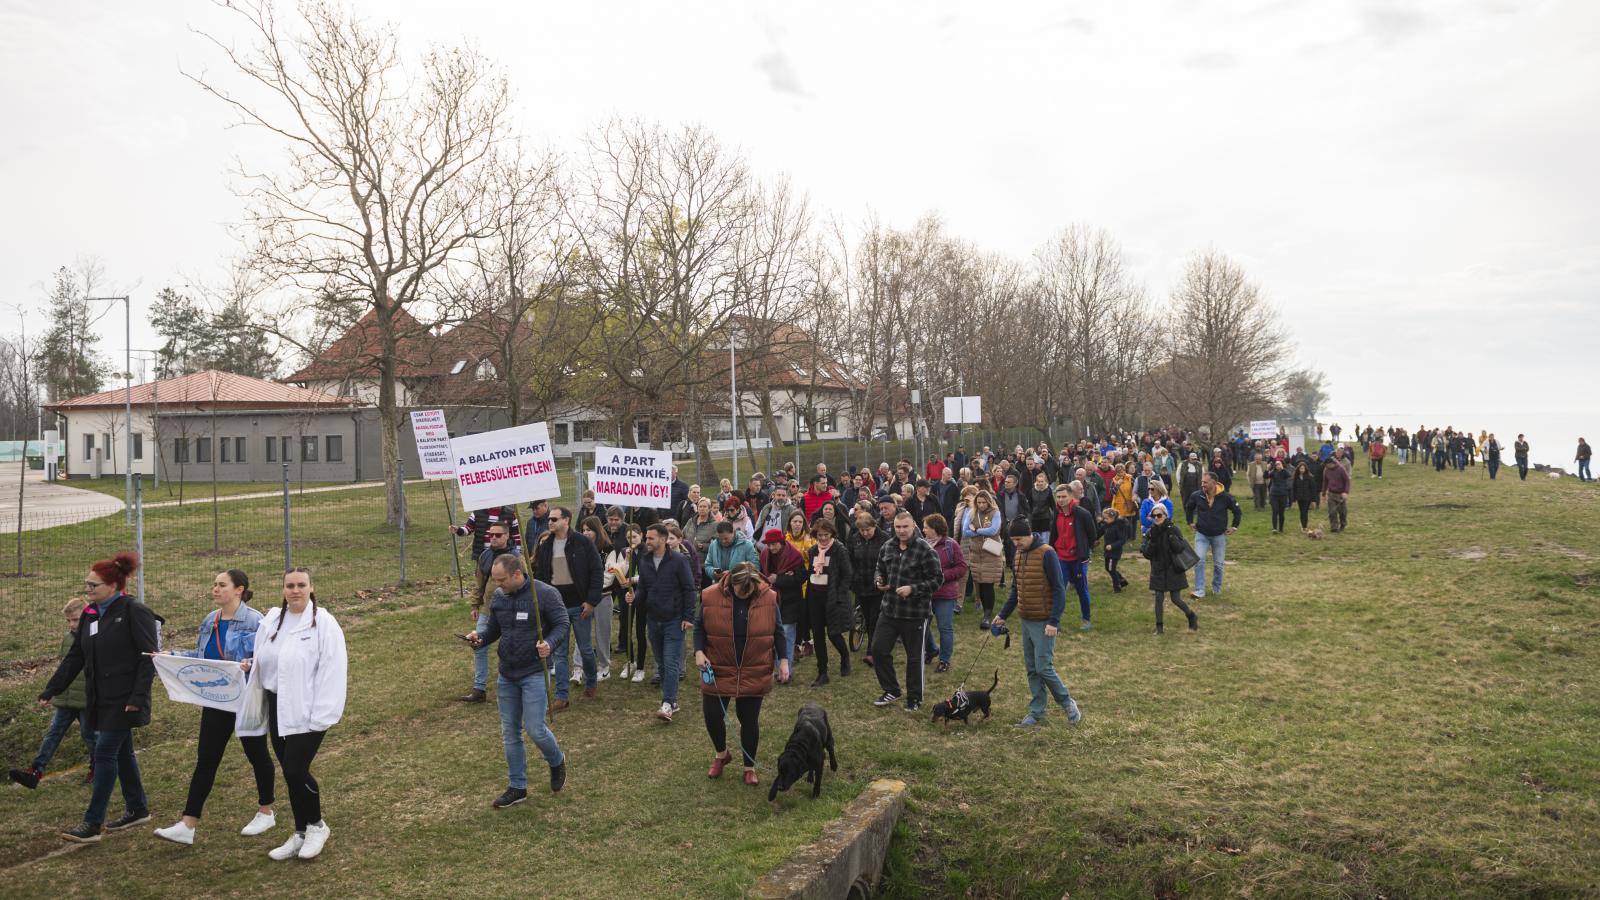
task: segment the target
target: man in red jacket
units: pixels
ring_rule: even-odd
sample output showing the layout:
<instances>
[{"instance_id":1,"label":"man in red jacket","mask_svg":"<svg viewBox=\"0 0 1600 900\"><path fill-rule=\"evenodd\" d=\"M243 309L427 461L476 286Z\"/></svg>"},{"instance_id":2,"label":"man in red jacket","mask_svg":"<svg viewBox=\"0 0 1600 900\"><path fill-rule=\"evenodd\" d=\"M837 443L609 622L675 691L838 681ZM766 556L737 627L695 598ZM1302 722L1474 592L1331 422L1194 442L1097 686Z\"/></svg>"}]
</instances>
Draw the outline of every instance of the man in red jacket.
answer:
<instances>
[{"instance_id":1,"label":"man in red jacket","mask_svg":"<svg viewBox=\"0 0 1600 900\"><path fill-rule=\"evenodd\" d=\"M802 496L807 522L811 521L822 507L833 498L825 474L819 474L814 475L808 489Z\"/></svg>"},{"instance_id":2,"label":"man in red jacket","mask_svg":"<svg viewBox=\"0 0 1600 900\"><path fill-rule=\"evenodd\" d=\"M1368 449L1370 473L1370 477L1377 478L1382 478L1383 463L1387 450L1386 446L1380 437L1375 437L1374 441L1370 444Z\"/></svg>"}]
</instances>

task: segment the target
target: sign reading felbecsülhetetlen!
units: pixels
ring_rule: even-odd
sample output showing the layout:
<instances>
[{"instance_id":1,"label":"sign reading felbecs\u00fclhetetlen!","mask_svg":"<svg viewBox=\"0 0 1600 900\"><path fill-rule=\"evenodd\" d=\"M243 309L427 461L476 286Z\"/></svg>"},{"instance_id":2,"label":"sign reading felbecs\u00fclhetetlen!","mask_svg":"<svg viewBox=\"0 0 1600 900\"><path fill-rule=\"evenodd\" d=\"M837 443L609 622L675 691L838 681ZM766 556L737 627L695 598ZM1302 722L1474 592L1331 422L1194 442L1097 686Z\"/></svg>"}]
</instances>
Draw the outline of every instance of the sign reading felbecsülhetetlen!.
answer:
<instances>
[{"instance_id":1,"label":"sign reading felbecs\u00fclhetetlen!","mask_svg":"<svg viewBox=\"0 0 1600 900\"><path fill-rule=\"evenodd\" d=\"M671 451L628 448L613 448L601 446L595 449L595 465L591 475L590 487L594 491L596 504L607 505L612 504L630 506L661 507L670 504L671 490Z\"/></svg>"},{"instance_id":2,"label":"sign reading felbecs\u00fclhetetlen!","mask_svg":"<svg viewBox=\"0 0 1600 900\"><path fill-rule=\"evenodd\" d=\"M516 503L559 497L560 489L547 424L540 422L454 438L451 444L462 507L469 511Z\"/></svg>"},{"instance_id":3,"label":"sign reading felbecs\u00fclhetetlen!","mask_svg":"<svg viewBox=\"0 0 1600 900\"><path fill-rule=\"evenodd\" d=\"M226 660L213 660L181 656L158 654L151 657L171 701L236 712L240 709L245 691L245 676L239 663Z\"/></svg>"},{"instance_id":4,"label":"sign reading felbecs\u00fclhetetlen!","mask_svg":"<svg viewBox=\"0 0 1600 900\"><path fill-rule=\"evenodd\" d=\"M452 479L457 474L451 454L451 442L444 412L440 409L429 410L414 410L410 412L416 446L422 470L422 477L426 480Z\"/></svg>"}]
</instances>

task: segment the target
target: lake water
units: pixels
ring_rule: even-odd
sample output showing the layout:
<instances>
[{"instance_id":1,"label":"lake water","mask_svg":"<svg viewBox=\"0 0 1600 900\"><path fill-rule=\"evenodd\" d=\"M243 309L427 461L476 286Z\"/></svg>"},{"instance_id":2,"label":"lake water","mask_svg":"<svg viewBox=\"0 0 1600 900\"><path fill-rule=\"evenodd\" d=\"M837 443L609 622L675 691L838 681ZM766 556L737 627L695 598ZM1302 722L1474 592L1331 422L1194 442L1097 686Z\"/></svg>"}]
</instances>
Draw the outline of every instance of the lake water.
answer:
<instances>
[{"instance_id":1,"label":"lake water","mask_svg":"<svg viewBox=\"0 0 1600 900\"><path fill-rule=\"evenodd\" d=\"M1403 427L1414 433L1419 426L1438 427L1454 427L1458 430L1470 430L1475 437L1482 430L1495 434L1505 449L1501 457L1506 465L1513 464L1512 447L1518 433L1524 433L1530 445L1530 462L1564 469L1569 473L1576 473L1574 458L1578 437L1583 435L1593 447L1600 439L1600 411L1552 414L1505 412L1450 413L1388 413L1318 414L1325 427L1336 422L1343 428L1342 439L1353 440L1354 426Z\"/></svg>"}]
</instances>

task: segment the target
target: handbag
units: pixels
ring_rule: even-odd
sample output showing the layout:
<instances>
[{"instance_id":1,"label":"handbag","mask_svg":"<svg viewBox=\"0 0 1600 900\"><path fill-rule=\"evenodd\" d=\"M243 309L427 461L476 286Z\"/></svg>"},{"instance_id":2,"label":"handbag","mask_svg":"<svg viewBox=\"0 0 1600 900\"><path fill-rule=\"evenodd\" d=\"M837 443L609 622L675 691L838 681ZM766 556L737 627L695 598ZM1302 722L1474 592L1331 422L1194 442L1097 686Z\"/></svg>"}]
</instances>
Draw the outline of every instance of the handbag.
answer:
<instances>
[{"instance_id":1,"label":"handbag","mask_svg":"<svg viewBox=\"0 0 1600 900\"><path fill-rule=\"evenodd\" d=\"M251 671L246 674L246 687L242 704L236 716L235 729L240 732L264 732L267 728L268 718L265 700L265 691L253 665Z\"/></svg>"},{"instance_id":2,"label":"handbag","mask_svg":"<svg viewBox=\"0 0 1600 900\"><path fill-rule=\"evenodd\" d=\"M998 556L1003 555L1003 545L997 538L991 537L987 537L983 542L982 549L989 554Z\"/></svg>"},{"instance_id":3,"label":"handbag","mask_svg":"<svg viewBox=\"0 0 1600 900\"><path fill-rule=\"evenodd\" d=\"M1175 544L1171 558L1171 563L1175 572L1185 572L1195 567L1199 561L1198 555L1189 542L1180 535L1174 534L1170 538Z\"/></svg>"}]
</instances>

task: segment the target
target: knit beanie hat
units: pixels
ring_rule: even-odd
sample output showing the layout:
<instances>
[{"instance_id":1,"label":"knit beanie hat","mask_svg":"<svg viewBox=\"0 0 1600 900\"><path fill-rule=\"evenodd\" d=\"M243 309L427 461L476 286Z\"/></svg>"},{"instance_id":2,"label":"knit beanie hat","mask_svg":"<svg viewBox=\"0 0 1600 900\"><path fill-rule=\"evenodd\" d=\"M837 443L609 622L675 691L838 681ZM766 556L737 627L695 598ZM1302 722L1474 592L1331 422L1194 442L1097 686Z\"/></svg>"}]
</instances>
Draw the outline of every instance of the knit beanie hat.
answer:
<instances>
[{"instance_id":1,"label":"knit beanie hat","mask_svg":"<svg viewBox=\"0 0 1600 900\"><path fill-rule=\"evenodd\" d=\"M1029 521L1027 517L1020 515L1013 519L1008 528L1007 534L1012 537L1026 537L1031 536L1033 532Z\"/></svg>"}]
</instances>

